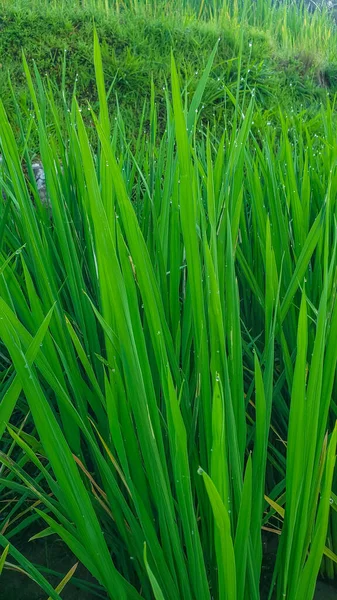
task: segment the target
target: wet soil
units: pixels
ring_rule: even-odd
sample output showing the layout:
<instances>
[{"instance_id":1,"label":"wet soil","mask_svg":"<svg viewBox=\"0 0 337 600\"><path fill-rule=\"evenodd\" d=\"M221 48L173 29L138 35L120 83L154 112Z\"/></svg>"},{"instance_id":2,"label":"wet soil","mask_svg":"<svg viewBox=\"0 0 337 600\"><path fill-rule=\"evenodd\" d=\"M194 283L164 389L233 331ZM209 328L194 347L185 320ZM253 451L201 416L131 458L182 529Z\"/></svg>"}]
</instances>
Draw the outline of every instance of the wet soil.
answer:
<instances>
[{"instance_id":1,"label":"wet soil","mask_svg":"<svg viewBox=\"0 0 337 600\"><path fill-rule=\"evenodd\" d=\"M77 561L75 557L61 541L49 537L45 540L37 540L21 545L15 541L16 548L29 559L35 566L42 565L51 571L59 573L56 575L44 574L53 587L57 586L64 576ZM15 571L4 569L0 579L0 600L46 600L46 594L31 580L26 576ZM97 583L80 563L73 578L62 592L62 600L109 600L104 592L99 589L85 589L89 585L97 585ZM262 573L262 587L261 600L266 599L274 563L276 545L269 542L270 560L264 561ZM318 582L314 600L337 600L337 586L329 585L323 582Z\"/></svg>"},{"instance_id":2,"label":"wet soil","mask_svg":"<svg viewBox=\"0 0 337 600\"><path fill-rule=\"evenodd\" d=\"M15 539L15 545L18 550L38 568L42 565L51 571L57 573L55 575L48 572L43 572L44 576L54 588L58 585L66 573L78 562L76 558L62 542L49 537L45 540L37 540L20 545ZM9 569L5 569L2 574L0 580L0 600L46 600L47 594L33 581L25 575ZM100 590L96 581L81 564L79 564L73 577L64 589L61 595L63 600L108 600L106 594ZM86 589L88 585L97 586L98 590ZM10 557L8 562L12 562Z\"/></svg>"}]
</instances>

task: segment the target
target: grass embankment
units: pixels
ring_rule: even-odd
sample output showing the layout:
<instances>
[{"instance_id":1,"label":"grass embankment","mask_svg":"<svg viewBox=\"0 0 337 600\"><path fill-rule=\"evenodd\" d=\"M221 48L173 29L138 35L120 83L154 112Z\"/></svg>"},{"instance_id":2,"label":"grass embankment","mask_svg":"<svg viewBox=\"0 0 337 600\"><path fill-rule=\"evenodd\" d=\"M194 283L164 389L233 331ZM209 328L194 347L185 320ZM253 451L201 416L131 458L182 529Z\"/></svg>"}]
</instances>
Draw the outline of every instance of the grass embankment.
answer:
<instances>
[{"instance_id":1,"label":"grass embankment","mask_svg":"<svg viewBox=\"0 0 337 600\"><path fill-rule=\"evenodd\" d=\"M238 75L242 78L241 89L255 93L257 111L255 123L257 129L278 118L279 106L306 119L314 117L321 102L325 103L327 92L334 94L337 89L337 35L331 19L328 15L310 14L290 6L286 9L266 3L259 3L237 13L225 5L212 14L206 1L201 12L183 9L180 3L171 4L161 3L157 6L138 3L127 10L104 9L105 3L98 3L95 9L89 2L80 7L78 3L16 2L2 2L0 6L0 83L2 99L10 115L14 113L13 99L8 81L9 72L16 98L22 109L29 113L31 106L22 67L22 49L30 63L34 60L42 76L48 75L54 87L63 88L69 103L75 83L77 96L81 107L86 111L89 101L96 109L97 100L91 42L94 20L100 38L106 84L110 88L109 107L112 116L116 115L116 93L131 138L137 130L145 102L149 103L152 78L159 109L159 125L165 121L165 87L170 77L170 54L172 49L187 92L191 96L217 39L220 38L219 47L203 98L202 117L204 121L218 121L223 126L224 100L228 118L233 105L225 92L225 87L235 95ZM62 98L56 94L56 103L59 108L62 104Z\"/></svg>"}]
</instances>

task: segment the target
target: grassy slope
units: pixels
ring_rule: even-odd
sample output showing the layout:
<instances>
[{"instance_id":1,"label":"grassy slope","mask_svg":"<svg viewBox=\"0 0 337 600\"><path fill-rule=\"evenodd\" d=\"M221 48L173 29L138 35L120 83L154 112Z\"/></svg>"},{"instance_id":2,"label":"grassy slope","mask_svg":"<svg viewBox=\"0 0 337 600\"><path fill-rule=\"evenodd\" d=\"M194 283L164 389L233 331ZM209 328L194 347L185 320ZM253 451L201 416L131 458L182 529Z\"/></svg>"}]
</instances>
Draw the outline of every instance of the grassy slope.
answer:
<instances>
[{"instance_id":1,"label":"grassy slope","mask_svg":"<svg viewBox=\"0 0 337 600\"><path fill-rule=\"evenodd\" d=\"M219 48L212 74L205 93L203 112L204 121L223 118L224 93L225 84L235 95L241 42L243 44L241 80L248 83L248 90L255 90L260 114L256 124L262 126L277 113L280 102L288 111L303 112L311 118L328 91L334 94L337 89L337 64L333 52L336 33L323 30L323 34L316 28L317 44L321 43L319 53L308 38L312 24L308 23L299 31L295 30L296 22L288 11L287 24L280 12L263 28L240 23L226 12L221 18L201 21L191 14L168 11L160 16L143 11L105 12L99 8L94 11L69 5L67 9L38 6L25 10L17 4L5 1L0 4L0 78L1 96L6 108L12 113L13 105L8 79L9 71L16 96L24 109L30 110L23 71L21 54L23 49L29 62L34 60L42 75L48 74L54 86L62 86L62 71L66 49L66 89L69 99L75 80L80 104L84 109L89 102L95 106L97 101L92 54L92 29L95 22L102 45L103 61L107 86L114 85L109 103L113 115L116 105L114 96L116 92L126 121L131 131L137 131L144 101L149 99L152 76L158 103L163 102L164 115L164 87L169 77L170 53L172 48L187 90L192 94L216 40L220 37Z\"/></svg>"}]
</instances>

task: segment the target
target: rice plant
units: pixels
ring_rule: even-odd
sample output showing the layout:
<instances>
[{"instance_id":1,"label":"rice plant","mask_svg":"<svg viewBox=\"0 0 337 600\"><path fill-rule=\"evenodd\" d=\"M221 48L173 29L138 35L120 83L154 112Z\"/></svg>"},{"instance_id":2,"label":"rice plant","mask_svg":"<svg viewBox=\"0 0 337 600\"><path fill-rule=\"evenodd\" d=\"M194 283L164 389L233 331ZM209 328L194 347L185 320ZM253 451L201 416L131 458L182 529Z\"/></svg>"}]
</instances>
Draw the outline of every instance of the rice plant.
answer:
<instances>
[{"instance_id":1,"label":"rice plant","mask_svg":"<svg viewBox=\"0 0 337 600\"><path fill-rule=\"evenodd\" d=\"M0 103L1 188L0 275L1 400L0 404L2 524L0 570L12 559L52 598L58 598L73 573L71 569L56 590L11 540L32 526L37 537L57 536L68 546L110 599L202 600L268 599L311 600L323 558L330 572L337 560L335 528L336 380L337 347L336 260L337 143L333 107L328 103L319 117L325 137L314 137L296 118L280 114L280 128L269 127L257 137L253 126L256 110L254 95L243 106L238 83L236 96L228 91L228 101L234 105L234 118L223 131L198 128L201 101L217 48L213 52L190 103L181 95L181 84L172 55L170 91L166 93L166 131L159 137L156 99L153 91L149 115L145 109L137 140L127 140L121 113L111 125L98 39L95 34L94 55L100 114L90 110L96 141L91 145L85 116L73 96L70 108L65 101L61 124L51 86L44 85L38 72L23 62L34 111L28 126L16 103L17 117L25 145L21 148ZM46 178L47 202L41 202L31 165L30 137L36 130ZM262 534L279 539L273 570L263 590L262 576L265 557Z\"/></svg>"}]
</instances>

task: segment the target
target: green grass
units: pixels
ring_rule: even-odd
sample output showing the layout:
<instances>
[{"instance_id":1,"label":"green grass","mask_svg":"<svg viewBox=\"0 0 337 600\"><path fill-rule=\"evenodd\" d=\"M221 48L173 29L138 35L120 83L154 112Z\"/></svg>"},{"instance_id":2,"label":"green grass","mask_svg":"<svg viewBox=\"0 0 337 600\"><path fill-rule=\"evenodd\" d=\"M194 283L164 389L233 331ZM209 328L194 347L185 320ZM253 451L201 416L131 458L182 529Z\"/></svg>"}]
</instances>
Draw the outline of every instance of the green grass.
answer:
<instances>
[{"instance_id":1,"label":"green grass","mask_svg":"<svg viewBox=\"0 0 337 600\"><path fill-rule=\"evenodd\" d=\"M333 579L337 571L336 385L337 337L336 270L337 155L335 106L337 29L327 11L311 13L295 4L195 2L174 4L158 2L0 2L1 103L0 108L0 190L0 435L1 439L0 572L16 563L52 598L61 597L45 579L46 565L36 566L15 547L35 534L48 542L50 534L63 541L98 582L100 592L111 598L253 600L261 598L312 599L318 575ZM41 204L30 162L38 153L45 168L48 204ZM264 577L269 558L262 543L262 533L279 540L273 572ZM98 33L92 52L94 22ZM73 574L70 564L63 586Z\"/></svg>"},{"instance_id":2,"label":"green grass","mask_svg":"<svg viewBox=\"0 0 337 600\"><path fill-rule=\"evenodd\" d=\"M33 75L23 63L33 111L30 116L16 104L16 122L22 137L17 140L4 106L0 104L1 187L6 198L0 205L0 401L2 529L0 566L16 561L52 598L60 598L39 570L15 548L15 539L25 537L32 528L41 537L52 535L62 539L112 599L259 600L264 560L262 530L280 537L268 598L311 600L319 571L333 577L336 565L336 406L337 320L336 285L337 137L333 103L328 99L314 119L317 131L289 111L280 110L278 123L256 133L257 100L239 74L233 90L225 88L226 102L233 107L227 128L201 126L201 108L222 43L216 43L191 97L181 93L182 79L172 54L164 118L152 85L147 130L142 121L131 145L121 111L111 123L99 42L95 36L94 63L99 111L91 110L92 127L86 124L76 98L57 107L52 86L45 87L37 71ZM48 205L40 202L30 164L37 138L46 176ZM159 118L165 119L165 131L159 129Z\"/></svg>"},{"instance_id":3,"label":"green grass","mask_svg":"<svg viewBox=\"0 0 337 600\"><path fill-rule=\"evenodd\" d=\"M134 2L126 9L126 3L84 2L31 2L3 0L0 4L0 80L2 99L15 127L13 96L8 81L9 73L17 102L28 117L31 109L30 98L22 71L22 49L30 65L34 59L42 77L48 76L54 88L56 106L62 119L63 103L58 90L62 88L70 106L74 84L81 109L87 111L88 101L97 110L97 101L91 43L94 20L100 38L105 79L109 93L109 111L113 119L117 115L116 94L124 117L129 138L136 137L144 102L150 103L152 78L158 107L158 125L163 133L166 118L165 89L170 78L170 53L173 49L178 70L183 78L185 91L192 97L197 85L200 72L204 69L215 42L220 37L219 49L205 91L202 110L204 122L217 121L223 128L224 85L235 95L238 73L256 95L256 127L265 127L267 122L278 119L279 104L286 111L293 111L308 121L315 116L321 103L325 103L327 91L333 96L337 89L337 40L336 29L330 16L324 13L311 14L293 4L275 6L266 1L239 7L215 2L188 3L188 9L181 3ZM227 102L226 113L229 117L231 104Z\"/></svg>"}]
</instances>

